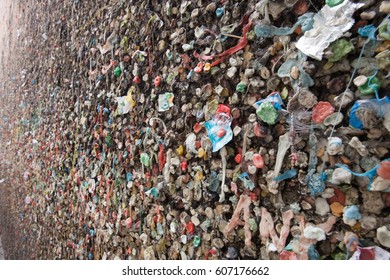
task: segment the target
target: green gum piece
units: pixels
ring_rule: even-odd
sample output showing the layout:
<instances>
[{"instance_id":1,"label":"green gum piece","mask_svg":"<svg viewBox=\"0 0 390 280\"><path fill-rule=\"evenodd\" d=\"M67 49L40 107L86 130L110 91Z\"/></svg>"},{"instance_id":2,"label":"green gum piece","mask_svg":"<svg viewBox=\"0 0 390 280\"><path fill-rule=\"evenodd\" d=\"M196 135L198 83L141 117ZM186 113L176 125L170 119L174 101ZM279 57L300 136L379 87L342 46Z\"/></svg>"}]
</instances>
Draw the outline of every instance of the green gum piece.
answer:
<instances>
[{"instance_id":1,"label":"green gum piece","mask_svg":"<svg viewBox=\"0 0 390 280\"><path fill-rule=\"evenodd\" d=\"M150 191L150 193L153 197L158 198L159 197L159 193L158 188L157 190L154 186Z\"/></svg>"},{"instance_id":2,"label":"green gum piece","mask_svg":"<svg viewBox=\"0 0 390 280\"><path fill-rule=\"evenodd\" d=\"M166 79L166 82L170 85L172 85L173 82L175 77L174 73L170 72L172 73L169 73Z\"/></svg>"},{"instance_id":3,"label":"green gum piece","mask_svg":"<svg viewBox=\"0 0 390 280\"><path fill-rule=\"evenodd\" d=\"M120 45L123 49L124 47L125 52L128 48L128 40L127 36L124 36L120 43Z\"/></svg>"},{"instance_id":4,"label":"green gum piece","mask_svg":"<svg viewBox=\"0 0 390 280\"><path fill-rule=\"evenodd\" d=\"M334 7L344 2L344 0L326 0L325 2L328 6L333 7Z\"/></svg>"},{"instance_id":5,"label":"green gum piece","mask_svg":"<svg viewBox=\"0 0 390 280\"><path fill-rule=\"evenodd\" d=\"M143 165L147 167L149 166L150 162L150 158L148 154L144 153L143 152L140 156L140 159Z\"/></svg>"},{"instance_id":6,"label":"green gum piece","mask_svg":"<svg viewBox=\"0 0 390 280\"><path fill-rule=\"evenodd\" d=\"M116 67L114 70L114 75L115 77L119 77L121 75L121 71L120 67Z\"/></svg>"},{"instance_id":7,"label":"green gum piece","mask_svg":"<svg viewBox=\"0 0 390 280\"><path fill-rule=\"evenodd\" d=\"M284 87L281 93L281 96L284 101L288 96L288 90L285 86L285 89Z\"/></svg>"},{"instance_id":8,"label":"green gum piece","mask_svg":"<svg viewBox=\"0 0 390 280\"><path fill-rule=\"evenodd\" d=\"M240 93L244 93L246 89L247 85L241 82L239 83L238 83L236 87L236 91Z\"/></svg>"},{"instance_id":9,"label":"green gum piece","mask_svg":"<svg viewBox=\"0 0 390 280\"><path fill-rule=\"evenodd\" d=\"M193 244L195 248L199 246L201 242L201 238L199 236L195 236L193 240Z\"/></svg>"},{"instance_id":10,"label":"green gum piece","mask_svg":"<svg viewBox=\"0 0 390 280\"><path fill-rule=\"evenodd\" d=\"M337 253L333 255L334 260L346 260L347 255L345 253L341 252Z\"/></svg>"},{"instance_id":11,"label":"green gum piece","mask_svg":"<svg viewBox=\"0 0 390 280\"><path fill-rule=\"evenodd\" d=\"M374 78L369 78L367 82L363 85L359 87L360 92L364 95L368 95L373 94L375 93L375 89L379 89L381 85L381 84L380 80L376 77L372 77Z\"/></svg>"},{"instance_id":12,"label":"green gum piece","mask_svg":"<svg viewBox=\"0 0 390 280\"><path fill-rule=\"evenodd\" d=\"M390 40L390 33L387 27L388 27L387 23L380 25L378 29L378 30L380 37L381 37L386 40Z\"/></svg>"},{"instance_id":13,"label":"green gum piece","mask_svg":"<svg viewBox=\"0 0 390 280\"><path fill-rule=\"evenodd\" d=\"M171 61L173 57L173 55L171 51L167 51L169 52L166 52L166 55L169 61Z\"/></svg>"},{"instance_id":14,"label":"green gum piece","mask_svg":"<svg viewBox=\"0 0 390 280\"><path fill-rule=\"evenodd\" d=\"M341 60L346 55L354 50L354 46L351 42L344 39L340 39L333 43L331 47L333 55L330 57L329 61L332 62L336 62Z\"/></svg>"},{"instance_id":15,"label":"green gum piece","mask_svg":"<svg viewBox=\"0 0 390 280\"><path fill-rule=\"evenodd\" d=\"M220 72L220 68L218 67L212 67L210 71L210 74L213 75L214 75Z\"/></svg>"},{"instance_id":16,"label":"green gum piece","mask_svg":"<svg viewBox=\"0 0 390 280\"><path fill-rule=\"evenodd\" d=\"M261 120L270 125L271 125L275 124L278 116L278 112L276 108L273 106L271 102L265 102L261 104L257 110L256 113Z\"/></svg>"},{"instance_id":17,"label":"green gum piece","mask_svg":"<svg viewBox=\"0 0 390 280\"><path fill-rule=\"evenodd\" d=\"M112 142L111 143L111 139L112 139L110 135L107 135L105 139L106 144L110 147Z\"/></svg>"}]
</instances>

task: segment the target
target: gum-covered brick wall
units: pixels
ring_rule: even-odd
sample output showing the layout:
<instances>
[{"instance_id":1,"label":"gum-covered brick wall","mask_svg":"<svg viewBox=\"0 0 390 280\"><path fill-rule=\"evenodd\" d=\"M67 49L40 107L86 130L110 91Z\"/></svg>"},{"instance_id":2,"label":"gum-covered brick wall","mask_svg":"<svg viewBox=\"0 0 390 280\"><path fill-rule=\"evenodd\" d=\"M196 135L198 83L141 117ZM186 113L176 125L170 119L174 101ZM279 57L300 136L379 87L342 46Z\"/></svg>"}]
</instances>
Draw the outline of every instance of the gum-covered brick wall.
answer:
<instances>
[{"instance_id":1,"label":"gum-covered brick wall","mask_svg":"<svg viewBox=\"0 0 390 280\"><path fill-rule=\"evenodd\" d=\"M0 217L5 257L9 259L292 259L390 259L390 100L388 96L390 44L390 1L309 0L211 1L127 1L8 1L8 15L2 15L0 129Z\"/></svg>"}]
</instances>

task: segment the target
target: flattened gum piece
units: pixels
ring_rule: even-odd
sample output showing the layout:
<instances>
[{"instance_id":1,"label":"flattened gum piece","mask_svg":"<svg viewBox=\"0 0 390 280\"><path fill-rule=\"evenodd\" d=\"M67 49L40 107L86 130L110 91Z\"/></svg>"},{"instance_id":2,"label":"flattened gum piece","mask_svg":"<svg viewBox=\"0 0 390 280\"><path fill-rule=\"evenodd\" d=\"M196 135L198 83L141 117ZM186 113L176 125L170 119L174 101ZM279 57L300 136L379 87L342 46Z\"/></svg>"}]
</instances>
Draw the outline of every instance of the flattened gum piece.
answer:
<instances>
[{"instance_id":1,"label":"flattened gum piece","mask_svg":"<svg viewBox=\"0 0 390 280\"><path fill-rule=\"evenodd\" d=\"M338 202L333 202L330 206L332 214L337 217L341 217L343 212L344 206Z\"/></svg>"},{"instance_id":2,"label":"flattened gum piece","mask_svg":"<svg viewBox=\"0 0 390 280\"><path fill-rule=\"evenodd\" d=\"M261 220L259 228L262 241L264 245L270 236L273 244L277 247L278 252L282 252L285 246L286 240L289 234L290 230L291 221L294 217L294 213L290 209L282 214L283 225L281 230L280 237L278 237L274 227L274 223L271 215L266 208L262 207L262 213Z\"/></svg>"},{"instance_id":3,"label":"flattened gum piece","mask_svg":"<svg viewBox=\"0 0 390 280\"><path fill-rule=\"evenodd\" d=\"M277 248L279 252L281 252L285 246L287 238L290 232L291 219L292 220L294 216L294 214L291 209L282 214L283 224L280 235L279 242L277 245Z\"/></svg>"},{"instance_id":4,"label":"flattened gum piece","mask_svg":"<svg viewBox=\"0 0 390 280\"><path fill-rule=\"evenodd\" d=\"M266 208L262 207L261 210L262 214L259 228L260 234L262 241L263 244L266 244L267 239L271 236L271 231L274 227L273 219L272 218L270 214L267 210Z\"/></svg>"},{"instance_id":5,"label":"flattened gum piece","mask_svg":"<svg viewBox=\"0 0 390 280\"><path fill-rule=\"evenodd\" d=\"M318 124L322 123L325 119L325 118L334 113L334 108L329 102L319 101L315 107L314 106L312 117L313 121Z\"/></svg>"},{"instance_id":6,"label":"flattened gum piece","mask_svg":"<svg viewBox=\"0 0 390 280\"><path fill-rule=\"evenodd\" d=\"M225 228L223 232L225 236L225 237L238 225L244 225L245 233L245 245L250 247L251 243L251 235L250 228L248 220L250 215L250 212L249 207L251 203L251 199L250 196L245 195L241 195L240 199L238 203L231 219ZM240 221L240 216L242 209L244 212L244 221Z\"/></svg>"}]
</instances>

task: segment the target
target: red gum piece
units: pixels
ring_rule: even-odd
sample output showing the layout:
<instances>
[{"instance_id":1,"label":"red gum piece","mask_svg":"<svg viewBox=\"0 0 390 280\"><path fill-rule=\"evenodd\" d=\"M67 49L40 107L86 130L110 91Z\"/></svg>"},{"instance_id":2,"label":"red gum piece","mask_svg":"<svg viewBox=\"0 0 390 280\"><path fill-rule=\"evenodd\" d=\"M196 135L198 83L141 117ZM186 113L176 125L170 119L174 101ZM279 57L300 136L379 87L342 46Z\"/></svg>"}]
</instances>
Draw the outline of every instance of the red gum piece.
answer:
<instances>
[{"instance_id":1,"label":"red gum piece","mask_svg":"<svg viewBox=\"0 0 390 280\"><path fill-rule=\"evenodd\" d=\"M196 123L193 128L193 129L196 134L200 132L202 128L202 126L198 123Z\"/></svg>"},{"instance_id":2,"label":"red gum piece","mask_svg":"<svg viewBox=\"0 0 390 280\"><path fill-rule=\"evenodd\" d=\"M313 111L312 118L315 123L319 124L323 122L329 115L333 114L335 109L334 108L329 102L325 102L321 101L314 107Z\"/></svg>"},{"instance_id":3,"label":"red gum piece","mask_svg":"<svg viewBox=\"0 0 390 280\"><path fill-rule=\"evenodd\" d=\"M337 188L333 188L334 190L334 196L328 199L328 203L331 204L335 202L339 202L340 204L345 205L346 199L345 195L341 190Z\"/></svg>"},{"instance_id":4,"label":"red gum piece","mask_svg":"<svg viewBox=\"0 0 390 280\"><path fill-rule=\"evenodd\" d=\"M380 163L380 167L377 170L377 174L384 179L390 179L390 162L388 161L384 161Z\"/></svg>"},{"instance_id":5,"label":"red gum piece","mask_svg":"<svg viewBox=\"0 0 390 280\"><path fill-rule=\"evenodd\" d=\"M252 25L252 21L249 22L244 26L243 31L243 36L239 41L237 45L219 54L210 56L199 54L195 51L193 52L194 57L205 61L210 60L214 58L221 57L215 61L211 64L211 68L219 64L220 63L229 56L235 53L244 48L245 48L248 43L247 37L247 33Z\"/></svg>"},{"instance_id":6,"label":"red gum piece","mask_svg":"<svg viewBox=\"0 0 390 280\"><path fill-rule=\"evenodd\" d=\"M240 39L237 45L225 51L220 54L215 55L214 57L221 57L215 61L211 64L211 67L213 67L217 65L229 56L233 54L246 47L247 43L248 45L247 33L249 30L252 24L252 21L250 21L243 29L243 38Z\"/></svg>"},{"instance_id":7,"label":"red gum piece","mask_svg":"<svg viewBox=\"0 0 390 280\"><path fill-rule=\"evenodd\" d=\"M160 147L158 155L159 165L159 171L161 172L163 169L166 162L166 157L164 152L164 148L162 144L159 144L159 149Z\"/></svg>"}]
</instances>

